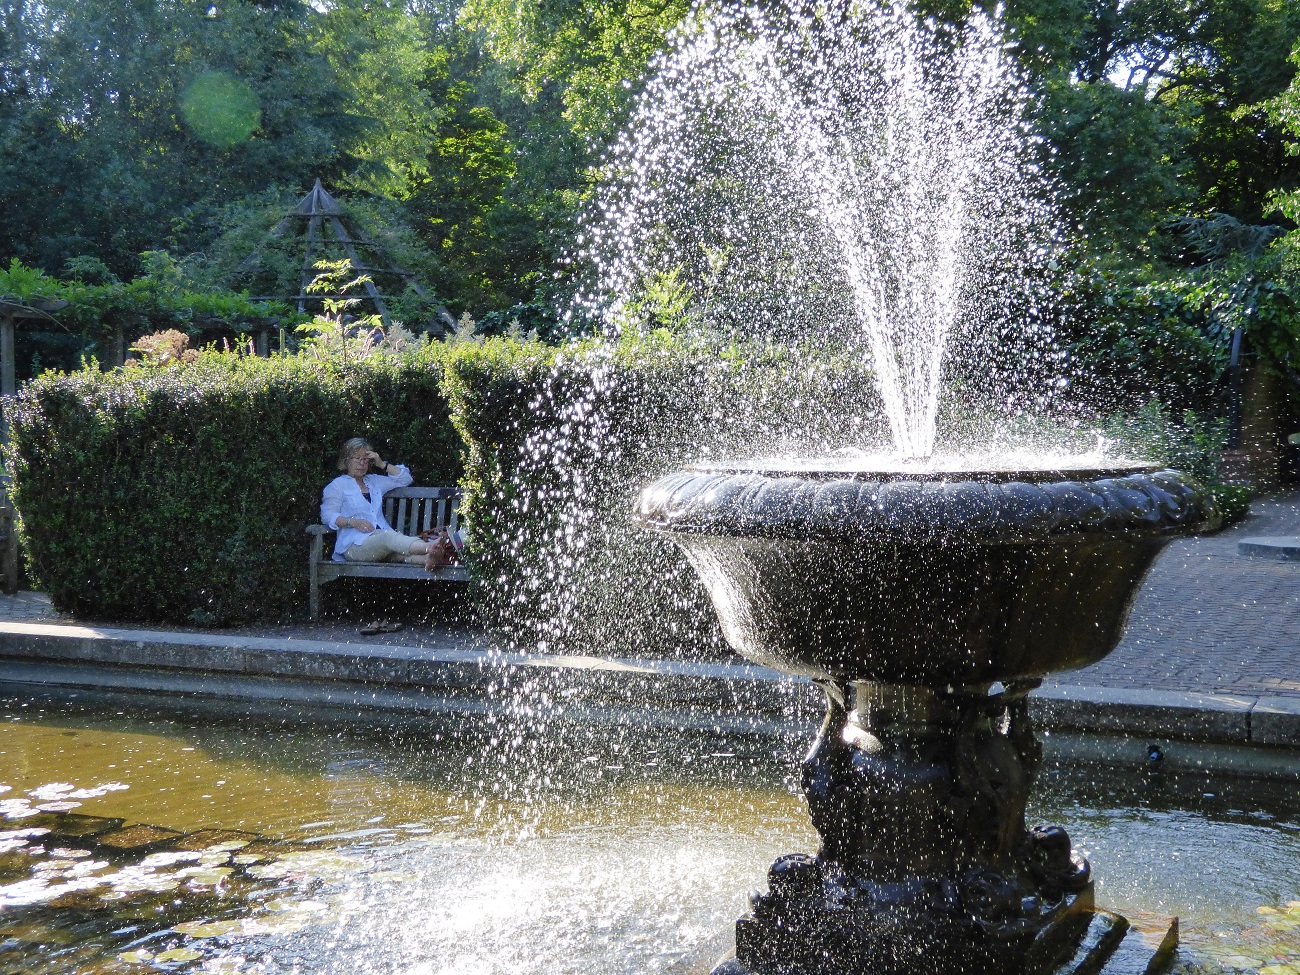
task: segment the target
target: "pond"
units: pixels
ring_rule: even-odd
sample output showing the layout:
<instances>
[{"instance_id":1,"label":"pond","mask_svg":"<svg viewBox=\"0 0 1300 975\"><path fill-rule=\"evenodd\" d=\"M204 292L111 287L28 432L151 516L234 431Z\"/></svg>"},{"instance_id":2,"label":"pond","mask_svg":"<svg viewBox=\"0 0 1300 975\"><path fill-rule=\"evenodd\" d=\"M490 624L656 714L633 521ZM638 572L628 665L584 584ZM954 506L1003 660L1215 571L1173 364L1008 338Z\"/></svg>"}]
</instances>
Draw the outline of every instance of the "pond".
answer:
<instances>
[{"instance_id":1,"label":"pond","mask_svg":"<svg viewBox=\"0 0 1300 975\"><path fill-rule=\"evenodd\" d=\"M526 724L465 719L384 727L327 724L234 706L223 717L71 697L0 699L0 920L0 973L143 973L152 971L436 975L705 973L728 947L732 924L775 856L816 846L795 784L804 740L578 729L540 733ZM1139 921L1150 911L1183 919L1182 968L1300 974L1300 814L1291 784L1104 768L1074 762L1045 768L1032 817L1065 825L1099 876L1098 901Z\"/></svg>"}]
</instances>

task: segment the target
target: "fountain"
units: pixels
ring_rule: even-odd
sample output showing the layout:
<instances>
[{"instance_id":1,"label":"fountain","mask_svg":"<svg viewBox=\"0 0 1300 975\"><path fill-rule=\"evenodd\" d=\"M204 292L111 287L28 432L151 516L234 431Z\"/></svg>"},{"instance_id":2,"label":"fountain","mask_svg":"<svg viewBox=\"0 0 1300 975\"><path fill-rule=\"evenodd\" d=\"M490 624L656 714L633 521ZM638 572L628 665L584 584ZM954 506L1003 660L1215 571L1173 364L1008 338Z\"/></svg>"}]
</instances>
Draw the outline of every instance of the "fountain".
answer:
<instances>
[{"instance_id":1,"label":"fountain","mask_svg":"<svg viewBox=\"0 0 1300 975\"><path fill-rule=\"evenodd\" d=\"M872 975L1156 971L1176 945L1176 924L1144 950L1125 938L1128 922L1094 906L1089 865L1058 826L1026 827L1025 808L1041 758L1025 699L1047 673L1097 662L1117 644L1135 590L1162 546L1179 534L1212 526L1217 518L1193 484L1173 470L1102 458L1030 462L933 460L941 363L960 319L987 321L989 251L1014 259L1035 194L1010 192L1027 164L1013 76L996 23L976 16L961 31L920 24L901 6L886 4L705 17L660 68L626 141L633 191L607 207L618 229L608 285L627 289L668 252L684 263L721 232L760 263L777 237L785 254L803 255L820 291L841 289L840 315L860 325L896 447L892 457L699 465L661 478L642 492L636 519L677 542L702 580L730 646L749 660L816 680L826 691L826 720L802 768L802 784L821 850L779 857L736 928L736 953L714 975ZM717 194L718 158L730 159L730 179L771 215L772 230L750 223L699 201L698 184ZM724 128L725 139L698 138L693 112ZM665 165L694 175L687 187L665 176ZM667 226L682 242L663 244Z\"/></svg>"},{"instance_id":2,"label":"fountain","mask_svg":"<svg viewBox=\"0 0 1300 975\"><path fill-rule=\"evenodd\" d=\"M1074 471L848 472L828 469L697 468L664 477L643 492L637 516L643 525L673 534L707 588L729 643L750 660L815 679L827 692L827 716L801 774L810 813L822 841L818 856L782 856L768 872L769 890L736 925L737 959L717 969L717 975L872 975L1051 972L1067 961L1097 971L1125 934L1124 919L1093 909L1089 868L1059 827L1026 828L1024 810L1041 756L1024 700L1047 672L1094 663L1115 647L1136 586L1162 546L1177 534L1211 525L1214 517L1194 487L1174 472L1139 467Z\"/></svg>"}]
</instances>

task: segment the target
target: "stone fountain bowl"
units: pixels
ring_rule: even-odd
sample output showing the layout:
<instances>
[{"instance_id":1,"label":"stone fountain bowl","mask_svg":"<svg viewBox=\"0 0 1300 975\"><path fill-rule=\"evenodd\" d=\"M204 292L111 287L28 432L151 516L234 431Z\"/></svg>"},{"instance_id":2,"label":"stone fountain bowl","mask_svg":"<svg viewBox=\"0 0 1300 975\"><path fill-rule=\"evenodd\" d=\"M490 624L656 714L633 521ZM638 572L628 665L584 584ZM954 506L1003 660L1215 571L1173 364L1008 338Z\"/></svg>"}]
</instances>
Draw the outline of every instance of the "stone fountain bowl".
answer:
<instances>
[{"instance_id":1,"label":"stone fountain bowl","mask_svg":"<svg viewBox=\"0 0 1300 975\"><path fill-rule=\"evenodd\" d=\"M824 467L697 466L663 477L642 491L636 515L639 524L670 534L692 563L709 593L730 646L751 661L818 680L863 681L943 687L1037 678L1051 672L1085 666L1104 657L1117 643L1138 586L1160 549L1177 535L1218 527L1219 517L1196 482L1177 472L1148 465L1049 471L847 471L830 463Z\"/></svg>"}]
</instances>

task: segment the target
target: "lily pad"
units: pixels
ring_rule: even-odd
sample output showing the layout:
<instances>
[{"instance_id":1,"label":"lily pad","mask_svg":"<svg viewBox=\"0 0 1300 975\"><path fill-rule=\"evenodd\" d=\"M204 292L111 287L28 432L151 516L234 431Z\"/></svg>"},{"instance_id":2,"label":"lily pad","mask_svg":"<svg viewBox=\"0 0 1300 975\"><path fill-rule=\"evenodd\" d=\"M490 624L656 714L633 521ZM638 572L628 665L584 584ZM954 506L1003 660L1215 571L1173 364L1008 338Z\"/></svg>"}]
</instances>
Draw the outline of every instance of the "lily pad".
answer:
<instances>
[{"instance_id":1,"label":"lily pad","mask_svg":"<svg viewBox=\"0 0 1300 975\"><path fill-rule=\"evenodd\" d=\"M150 854L140 861L140 866L152 868L168 866L184 862L195 862L200 859L201 853L197 851L168 851Z\"/></svg>"},{"instance_id":2,"label":"lily pad","mask_svg":"<svg viewBox=\"0 0 1300 975\"><path fill-rule=\"evenodd\" d=\"M320 901L306 900L277 899L266 902L265 906L268 910L279 912L290 912L313 913L324 911L328 909L328 905Z\"/></svg>"},{"instance_id":3,"label":"lily pad","mask_svg":"<svg viewBox=\"0 0 1300 975\"><path fill-rule=\"evenodd\" d=\"M186 877L190 884L202 886L215 886L220 884L233 872L233 868L227 867L206 867L187 868L178 872L178 876Z\"/></svg>"},{"instance_id":4,"label":"lily pad","mask_svg":"<svg viewBox=\"0 0 1300 975\"><path fill-rule=\"evenodd\" d=\"M244 926L244 933L252 935L271 934L290 934L295 933L308 926L308 920L297 914L281 914L273 916L248 920Z\"/></svg>"},{"instance_id":5,"label":"lily pad","mask_svg":"<svg viewBox=\"0 0 1300 975\"><path fill-rule=\"evenodd\" d=\"M205 921L186 922L175 926L172 930L176 932L195 938L202 939L227 936L233 934L242 933L244 922L242 918L222 921Z\"/></svg>"},{"instance_id":6,"label":"lily pad","mask_svg":"<svg viewBox=\"0 0 1300 975\"><path fill-rule=\"evenodd\" d=\"M203 953L191 948L176 948L158 954L152 959L156 962L185 962L197 960L203 957Z\"/></svg>"},{"instance_id":7,"label":"lily pad","mask_svg":"<svg viewBox=\"0 0 1300 975\"><path fill-rule=\"evenodd\" d=\"M149 951L144 949L138 949L120 953L117 956L118 960L127 963L146 963L150 961L154 958L153 954Z\"/></svg>"}]
</instances>

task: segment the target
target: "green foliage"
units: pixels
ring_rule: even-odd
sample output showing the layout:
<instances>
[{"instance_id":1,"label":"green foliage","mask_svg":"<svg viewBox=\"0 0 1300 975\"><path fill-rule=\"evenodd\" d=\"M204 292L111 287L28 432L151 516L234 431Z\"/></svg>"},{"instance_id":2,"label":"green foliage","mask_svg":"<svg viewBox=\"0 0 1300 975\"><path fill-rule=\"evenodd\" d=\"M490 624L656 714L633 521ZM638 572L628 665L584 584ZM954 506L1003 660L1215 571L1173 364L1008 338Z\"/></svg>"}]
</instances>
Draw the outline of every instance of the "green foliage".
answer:
<instances>
[{"instance_id":1,"label":"green foliage","mask_svg":"<svg viewBox=\"0 0 1300 975\"><path fill-rule=\"evenodd\" d=\"M570 336L570 329L558 310L539 293L532 302L517 304L505 310L490 312L482 317L477 324L479 333L485 336L496 336L506 334L515 334L520 337L535 336L543 341L553 342L560 341Z\"/></svg>"},{"instance_id":2,"label":"green foliage","mask_svg":"<svg viewBox=\"0 0 1300 975\"><path fill-rule=\"evenodd\" d=\"M1247 516L1253 493L1250 488L1239 484L1218 484L1211 487L1210 495L1219 512L1225 526L1241 521Z\"/></svg>"},{"instance_id":3,"label":"green foliage","mask_svg":"<svg viewBox=\"0 0 1300 975\"><path fill-rule=\"evenodd\" d=\"M1176 419L1159 401L1153 400L1138 410L1109 417L1103 429L1108 439L1120 447L1124 456L1160 463L1190 475L1209 488L1222 483L1219 472L1222 452L1227 440L1227 422L1221 418L1203 419L1190 409Z\"/></svg>"},{"instance_id":4,"label":"green foliage","mask_svg":"<svg viewBox=\"0 0 1300 975\"><path fill-rule=\"evenodd\" d=\"M413 182L426 173L432 141L432 124L440 114L427 85L428 76L437 69L441 54L434 45L428 21L410 15L406 4L365 0L336 0L324 6L312 47L329 64L333 77L343 90L341 103L355 128L355 137L342 147L343 169L336 183L340 188L361 190L384 198L403 199L412 191Z\"/></svg>"},{"instance_id":5,"label":"green foliage","mask_svg":"<svg viewBox=\"0 0 1300 975\"><path fill-rule=\"evenodd\" d=\"M1270 369L1285 376L1300 367L1300 278L1289 264L1294 260L1293 234L1266 243L1271 235L1233 221L1189 221L1192 230L1204 234L1200 248L1219 257L1191 270L1159 269L1085 259L1072 269L1060 293L1074 309L1067 331L1074 360L1079 364L1076 383L1085 400L1104 408L1132 408L1156 395L1175 409L1211 410L1225 405L1225 378L1233 330L1241 328L1250 353ZM1224 246L1224 232L1238 245ZM1208 231L1216 227L1221 233L1212 237Z\"/></svg>"},{"instance_id":6,"label":"green foliage","mask_svg":"<svg viewBox=\"0 0 1300 975\"><path fill-rule=\"evenodd\" d=\"M1222 326L1203 301L1193 297L1191 283L1185 276L1143 274L1086 261L1074 269L1061 290L1063 301L1074 309L1063 329L1074 368L1072 379L1074 397L1097 410L1135 409L1155 397L1178 409L1212 410L1220 405L1229 350Z\"/></svg>"},{"instance_id":7,"label":"green foliage","mask_svg":"<svg viewBox=\"0 0 1300 975\"><path fill-rule=\"evenodd\" d=\"M105 272L103 264L92 257L70 261L69 271L105 283L84 283L80 280L55 278L12 259L8 270L0 269L0 295L11 294L25 299L35 297L68 301L68 306L53 313L61 328L79 339L79 352L107 359L105 342L120 331L129 345L140 336L171 329L213 340L294 322L297 318L287 306L271 302L253 302L246 295L216 290L195 290L184 268L164 251L150 251L141 256L147 272L126 283Z\"/></svg>"},{"instance_id":8,"label":"green foliage","mask_svg":"<svg viewBox=\"0 0 1300 975\"><path fill-rule=\"evenodd\" d=\"M764 345L716 345L659 331L638 337L555 346L503 337L462 344L448 364L447 389L453 421L466 442L466 514L472 527L471 567L479 584L478 598L494 617L502 639L553 651L663 656L725 653L707 599L680 552L665 537L630 525L637 490L653 478L701 458L773 454L785 450L822 451L847 445L878 443L883 435L869 371L856 356L832 349L796 349Z\"/></svg>"},{"instance_id":9,"label":"green foliage","mask_svg":"<svg viewBox=\"0 0 1300 975\"><path fill-rule=\"evenodd\" d=\"M652 55L661 49L670 30L685 16L690 6L687 0L604 0L598 3L557 2L522 4L499 0L469 0L461 10L464 21L485 31L494 56L518 70L519 82L528 96L537 99L549 85L559 83L566 115L576 133L592 143L602 144L610 140L622 122L639 79Z\"/></svg>"},{"instance_id":10,"label":"green foliage","mask_svg":"<svg viewBox=\"0 0 1300 975\"><path fill-rule=\"evenodd\" d=\"M0 296L13 297L25 301L35 298L51 298L60 284L40 269L26 267L16 258L12 258L7 269L0 268Z\"/></svg>"},{"instance_id":11,"label":"green foliage","mask_svg":"<svg viewBox=\"0 0 1300 975\"><path fill-rule=\"evenodd\" d=\"M1190 410L1177 419L1157 401L1153 400L1136 412L1110 416L1104 426L1107 437L1129 457L1160 463L1194 477L1208 490L1226 526L1246 517L1252 495L1249 487L1225 482L1221 475L1222 453L1227 441L1227 422L1222 418L1205 419Z\"/></svg>"},{"instance_id":12,"label":"green foliage","mask_svg":"<svg viewBox=\"0 0 1300 975\"><path fill-rule=\"evenodd\" d=\"M301 201L301 190L278 187L241 199L207 215L191 214L174 222L174 233L192 242L210 239L202 255L186 263L192 281L217 289L241 289L256 295L296 295L302 291L303 261L308 249L306 220L275 232L280 221ZM410 224L415 215L404 205L372 197L358 196L338 201L360 231L380 250L373 260L408 271L424 282L446 281L450 275L446 264L419 238ZM379 270L367 271L381 294L394 298L388 302L393 318L416 332L437 320L443 292L437 287L421 296L401 275ZM316 260L348 260L346 248L327 231L310 248ZM360 252L363 261L372 261L372 255L363 247Z\"/></svg>"},{"instance_id":13,"label":"green foliage","mask_svg":"<svg viewBox=\"0 0 1300 975\"><path fill-rule=\"evenodd\" d=\"M349 436L368 436L386 456L408 463L419 483L455 484L461 473L460 441L450 424L440 387L443 347L434 345L404 355L374 356L358 361L281 356L264 359L207 352L192 364L166 368L43 374L5 406L12 438L5 454L31 575L58 607L87 619L217 624L289 618L305 606L307 525L318 520L322 487L338 473L332 468L338 445Z\"/></svg>"},{"instance_id":14,"label":"green foliage","mask_svg":"<svg viewBox=\"0 0 1300 975\"><path fill-rule=\"evenodd\" d=\"M1222 212L1256 223L1268 213L1270 193L1300 183L1300 164L1284 156L1282 128L1256 105L1286 88L1294 73L1286 58L1300 32L1300 8L1273 0L1141 0L1086 3L1075 0L1011 0L1004 15L1020 42L1018 52L1040 101L1039 123L1050 144L1046 161L1066 188L1068 205L1101 252L1150 253L1153 234L1169 215Z\"/></svg>"},{"instance_id":15,"label":"green foliage","mask_svg":"<svg viewBox=\"0 0 1300 975\"><path fill-rule=\"evenodd\" d=\"M139 336L176 328L201 342L236 339L249 332L292 323L296 318L288 307L274 303L253 302L245 295L193 288L183 268L163 252L146 252L142 260L148 272L127 283L119 280L96 258L77 258L68 263L69 278L58 279L13 260L7 270L0 269L0 292L28 299L42 298L69 303L51 312L56 322L19 331L16 352L18 378L26 379L46 368L75 368L84 356L111 360L119 331L129 347Z\"/></svg>"}]
</instances>

